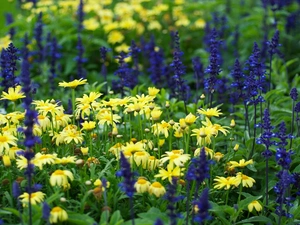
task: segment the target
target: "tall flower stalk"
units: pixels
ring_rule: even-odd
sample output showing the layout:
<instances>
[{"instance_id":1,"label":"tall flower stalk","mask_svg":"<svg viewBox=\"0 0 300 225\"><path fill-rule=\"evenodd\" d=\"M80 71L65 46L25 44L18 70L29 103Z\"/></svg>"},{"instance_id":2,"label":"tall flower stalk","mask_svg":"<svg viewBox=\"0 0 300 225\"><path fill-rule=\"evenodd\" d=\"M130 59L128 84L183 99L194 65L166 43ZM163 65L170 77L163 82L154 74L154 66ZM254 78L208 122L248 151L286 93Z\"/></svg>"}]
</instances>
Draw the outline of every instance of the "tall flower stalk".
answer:
<instances>
[{"instance_id":1,"label":"tall flower stalk","mask_svg":"<svg viewBox=\"0 0 300 225\"><path fill-rule=\"evenodd\" d=\"M294 128L294 124L295 110L294 110L296 102L298 97L298 93L296 88L292 88L290 94L291 99L292 97L292 113L291 128L291 137L293 136ZM289 147L291 150L292 146L292 140L293 138L290 139L290 145Z\"/></svg>"},{"instance_id":2,"label":"tall flower stalk","mask_svg":"<svg viewBox=\"0 0 300 225\"><path fill-rule=\"evenodd\" d=\"M134 218L133 198L135 191L134 185L136 181L135 180L134 178L136 174L135 173L131 171L130 163L127 160L123 153L124 152L120 152L120 169L121 170L117 171L116 176L121 177L123 177L123 182L120 183L121 190L125 192L125 193L129 198L130 208L130 212L132 221L132 225L136 224L135 223Z\"/></svg>"}]
</instances>

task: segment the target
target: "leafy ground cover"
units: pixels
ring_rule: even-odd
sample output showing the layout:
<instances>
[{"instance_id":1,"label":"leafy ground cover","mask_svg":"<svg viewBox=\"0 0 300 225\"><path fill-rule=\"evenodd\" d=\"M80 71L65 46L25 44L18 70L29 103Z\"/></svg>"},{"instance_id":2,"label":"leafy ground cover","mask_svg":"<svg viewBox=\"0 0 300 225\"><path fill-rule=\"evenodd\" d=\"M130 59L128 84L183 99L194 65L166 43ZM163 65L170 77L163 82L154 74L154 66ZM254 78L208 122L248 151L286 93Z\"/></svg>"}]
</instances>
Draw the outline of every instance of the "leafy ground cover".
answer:
<instances>
[{"instance_id":1,"label":"leafy ground cover","mask_svg":"<svg viewBox=\"0 0 300 225\"><path fill-rule=\"evenodd\" d=\"M96 0L57 1L53 0L15 1L17 15L6 14L6 26L0 33L1 100L0 127L0 182L0 224L142 224L300 224L299 196L300 168L299 161L300 104L298 94L300 80L299 73L300 1L284 1L186 1L182 0L166 1L130 0L126 1Z\"/></svg>"}]
</instances>

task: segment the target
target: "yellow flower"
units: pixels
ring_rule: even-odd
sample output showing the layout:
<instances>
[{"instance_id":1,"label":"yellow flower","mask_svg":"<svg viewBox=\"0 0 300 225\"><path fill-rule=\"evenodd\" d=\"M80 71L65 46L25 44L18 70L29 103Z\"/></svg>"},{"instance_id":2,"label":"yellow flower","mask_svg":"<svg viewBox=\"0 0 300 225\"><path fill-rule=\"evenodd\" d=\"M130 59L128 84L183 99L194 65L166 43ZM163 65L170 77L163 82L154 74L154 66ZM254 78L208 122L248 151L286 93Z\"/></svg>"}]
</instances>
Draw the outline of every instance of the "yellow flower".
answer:
<instances>
[{"instance_id":1,"label":"yellow flower","mask_svg":"<svg viewBox=\"0 0 300 225\"><path fill-rule=\"evenodd\" d=\"M254 182L255 184L255 180L252 178L243 174L240 172L238 172L236 176L237 181L237 185L239 185L241 182L243 187L251 188L253 185Z\"/></svg>"},{"instance_id":2,"label":"yellow flower","mask_svg":"<svg viewBox=\"0 0 300 225\"><path fill-rule=\"evenodd\" d=\"M70 184L68 182L68 177L72 182L74 179L73 175L70 171L66 170L57 170L51 174L50 181L51 186L56 186L54 185L63 186Z\"/></svg>"},{"instance_id":3,"label":"yellow flower","mask_svg":"<svg viewBox=\"0 0 300 225\"><path fill-rule=\"evenodd\" d=\"M139 193L143 193L147 192L151 184L149 181L148 181L143 177L139 177L137 181L134 186L138 194Z\"/></svg>"},{"instance_id":4,"label":"yellow flower","mask_svg":"<svg viewBox=\"0 0 300 225\"><path fill-rule=\"evenodd\" d=\"M239 144L235 144L234 149L233 147L234 151L237 151L239 148Z\"/></svg>"},{"instance_id":5,"label":"yellow flower","mask_svg":"<svg viewBox=\"0 0 300 225\"><path fill-rule=\"evenodd\" d=\"M231 126L232 128L236 126L235 120L233 119L232 119L230 124L230 128Z\"/></svg>"},{"instance_id":6,"label":"yellow flower","mask_svg":"<svg viewBox=\"0 0 300 225\"><path fill-rule=\"evenodd\" d=\"M223 189L227 190L232 186L237 187L238 185L238 180L237 182L236 177L230 177L224 178L226 177L222 177L216 176L218 177L213 180L217 182L214 184L214 188L216 189L220 189L225 188Z\"/></svg>"},{"instance_id":7,"label":"yellow flower","mask_svg":"<svg viewBox=\"0 0 300 225\"><path fill-rule=\"evenodd\" d=\"M154 194L157 197L163 196L166 192L165 188L160 184L162 183L156 182L155 182L151 184L148 190L148 191L150 194Z\"/></svg>"},{"instance_id":8,"label":"yellow flower","mask_svg":"<svg viewBox=\"0 0 300 225\"><path fill-rule=\"evenodd\" d=\"M94 18L89 18L91 19L84 20L83 23L84 28L88 30L96 30L99 26L99 22Z\"/></svg>"},{"instance_id":9,"label":"yellow flower","mask_svg":"<svg viewBox=\"0 0 300 225\"><path fill-rule=\"evenodd\" d=\"M10 37L9 35L4 36L6 37L0 38L0 51L2 51L2 49L7 48L11 42Z\"/></svg>"},{"instance_id":10,"label":"yellow flower","mask_svg":"<svg viewBox=\"0 0 300 225\"><path fill-rule=\"evenodd\" d=\"M7 155L3 155L2 157L3 163L5 167L10 167L11 165L11 161L9 156Z\"/></svg>"},{"instance_id":11,"label":"yellow flower","mask_svg":"<svg viewBox=\"0 0 300 225\"><path fill-rule=\"evenodd\" d=\"M86 121L82 123L81 122L82 128L82 130L86 130L89 131L93 130L96 126L96 122L92 121Z\"/></svg>"},{"instance_id":12,"label":"yellow flower","mask_svg":"<svg viewBox=\"0 0 300 225\"><path fill-rule=\"evenodd\" d=\"M87 147L81 147L80 149L82 154L84 155L88 155L89 148Z\"/></svg>"},{"instance_id":13,"label":"yellow flower","mask_svg":"<svg viewBox=\"0 0 300 225\"><path fill-rule=\"evenodd\" d=\"M166 151L165 153L160 160L160 161L162 164L168 161L171 161L168 163L172 164L175 164L177 166L182 166L190 159L190 155L188 154L182 154L182 152L177 150L173 150L170 152Z\"/></svg>"},{"instance_id":14,"label":"yellow flower","mask_svg":"<svg viewBox=\"0 0 300 225\"><path fill-rule=\"evenodd\" d=\"M223 133L226 136L229 131L225 129L227 129L230 127L224 126L222 127L221 125L217 124L212 124L212 123L208 117L205 118L206 121L202 121L202 124L206 126L208 128L212 130L212 134L215 136L217 136L219 131Z\"/></svg>"},{"instance_id":15,"label":"yellow flower","mask_svg":"<svg viewBox=\"0 0 300 225\"><path fill-rule=\"evenodd\" d=\"M77 86L86 84L87 83L87 79L80 78L79 80L76 79L70 82L66 82L64 81L59 83L59 86L63 87L67 87L75 89Z\"/></svg>"},{"instance_id":16,"label":"yellow flower","mask_svg":"<svg viewBox=\"0 0 300 225\"><path fill-rule=\"evenodd\" d=\"M80 145L83 141L83 134L79 131L77 130L77 126L73 125L70 125L66 127L60 133L65 143L69 144L70 143L73 141L77 144L80 143Z\"/></svg>"},{"instance_id":17,"label":"yellow flower","mask_svg":"<svg viewBox=\"0 0 300 225\"><path fill-rule=\"evenodd\" d=\"M222 152L217 152L214 154L214 158L217 162L221 161L219 160L224 157L224 154L220 153Z\"/></svg>"},{"instance_id":18,"label":"yellow flower","mask_svg":"<svg viewBox=\"0 0 300 225\"><path fill-rule=\"evenodd\" d=\"M8 90L8 92L4 92L3 90L1 97L2 97L0 100L6 100L15 101L22 98L25 98L25 96L23 92L21 91L22 87L19 85L15 87L14 88L12 87L11 86Z\"/></svg>"},{"instance_id":19,"label":"yellow flower","mask_svg":"<svg viewBox=\"0 0 300 225\"><path fill-rule=\"evenodd\" d=\"M248 208L249 212L253 212L252 211L254 207L257 212L258 212L262 210L262 205L256 200L252 202L248 205Z\"/></svg>"},{"instance_id":20,"label":"yellow flower","mask_svg":"<svg viewBox=\"0 0 300 225\"><path fill-rule=\"evenodd\" d=\"M210 127L202 127L198 129L193 129L192 132L191 136L196 136L197 140L197 144L201 146L206 145L212 144L211 143L211 138L216 132L214 128Z\"/></svg>"},{"instance_id":21,"label":"yellow flower","mask_svg":"<svg viewBox=\"0 0 300 225\"><path fill-rule=\"evenodd\" d=\"M143 143L139 142L134 143L132 142L128 143L125 144L127 145L123 147L124 153L124 154L129 152L132 153L138 152L140 151L144 151L144 147Z\"/></svg>"},{"instance_id":22,"label":"yellow flower","mask_svg":"<svg viewBox=\"0 0 300 225\"><path fill-rule=\"evenodd\" d=\"M115 123L119 123L121 118L118 114L112 114L112 112L106 111L102 112L100 111L96 116L96 117L99 121L99 124L105 125L103 124L111 125L115 125Z\"/></svg>"},{"instance_id":23,"label":"yellow flower","mask_svg":"<svg viewBox=\"0 0 300 225\"><path fill-rule=\"evenodd\" d=\"M12 146L14 147L10 147L8 153L8 154L10 158L10 159L14 160L18 152L24 151L22 149L16 146Z\"/></svg>"},{"instance_id":24,"label":"yellow flower","mask_svg":"<svg viewBox=\"0 0 300 225\"><path fill-rule=\"evenodd\" d=\"M191 125L195 122L198 117L197 117L191 113L189 113L185 118L185 120L186 124L190 126Z\"/></svg>"},{"instance_id":25,"label":"yellow flower","mask_svg":"<svg viewBox=\"0 0 300 225\"><path fill-rule=\"evenodd\" d=\"M150 170L155 170L153 169L157 168L158 164L159 164L159 160L154 157L156 156L149 156L147 164L147 169Z\"/></svg>"},{"instance_id":26,"label":"yellow flower","mask_svg":"<svg viewBox=\"0 0 300 225\"><path fill-rule=\"evenodd\" d=\"M116 43L120 43L124 40L124 36L121 32L117 31L111 31L108 36L108 43L114 44Z\"/></svg>"},{"instance_id":27,"label":"yellow flower","mask_svg":"<svg viewBox=\"0 0 300 225\"><path fill-rule=\"evenodd\" d=\"M64 108L63 107L58 105L55 100L49 100L49 99L45 101L41 100L32 102L34 103L32 104L36 105L36 110L37 110L44 116L46 116L49 112L54 119L57 114L62 114L64 110Z\"/></svg>"},{"instance_id":28,"label":"yellow flower","mask_svg":"<svg viewBox=\"0 0 300 225\"><path fill-rule=\"evenodd\" d=\"M27 206L27 204L29 203L29 199L30 197L30 201L32 205L37 205L35 204L40 203L44 200L45 194L43 192L39 191L38 192L34 192L29 195L30 194L26 192L19 196L19 198L22 200L19 200L23 203L23 207Z\"/></svg>"},{"instance_id":29,"label":"yellow flower","mask_svg":"<svg viewBox=\"0 0 300 225\"><path fill-rule=\"evenodd\" d=\"M151 21L148 26L148 30L161 30L162 28L161 24L157 21L155 20L153 21Z\"/></svg>"},{"instance_id":30,"label":"yellow flower","mask_svg":"<svg viewBox=\"0 0 300 225\"><path fill-rule=\"evenodd\" d=\"M196 28L204 29L203 28L205 27L206 23L204 19L201 18L197 20L196 19L195 23L194 23Z\"/></svg>"},{"instance_id":31,"label":"yellow flower","mask_svg":"<svg viewBox=\"0 0 300 225\"><path fill-rule=\"evenodd\" d=\"M243 168L248 165L253 164L253 160L252 159L247 161L244 160L246 159L243 159L239 160L239 162L233 161L231 161L229 162L231 170L233 168L240 167L238 168Z\"/></svg>"},{"instance_id":32,"label":"yellow flower","mask_svg":"<svg viewBox=\"0 0 300 225\"><path fill-rule=\"evenodd\" d=\"M17 139L16 137L7 132L4 132L2 135L0 132L0 155L2 155L4 151L4 150L8 151L10 147L10 145L17 146L17 142L16 144Z\"/></svg>"},{"instance_id":33,"label":"yellow flower","mask_svg":"<svg viewBox=\"0 0 300 225\"><path fill-rule=\"evenodd\" d=\"M69 163L75 163L76 159L77 160L75 156L69 156L61 158L56 158L55 162L56 164L60 164L65 165Z\"/></svg>"},{"instance_id":34,"label":"yellow flower","mask_svg":"<svg viewBox=\"0 0 300 225\"><path fill-rule=\"evenodd\" d=\"M205 115L210 118L211 117L213 116L218 117L222 114L224 114L220 112L221 110L216 107L214 108L208 108L207 110L203 109L198 109L198 113L201 114Z\"/></svg>"},{"instance_id":35,"label":"yellow flower","mask_svg":"<svg viewBox=\"0 0 300 225\"><path fill-rule=\"evenodd\" d=\"M67 212L63 209L57 206L58 207L54 207L51 211L50 213L50 217L49 219L50 223L56 223L68 220L68 216Z\"/></svg>"},{"instance_id":36,"label":"yellow flower","mask_svg":"<svg viewBox=\"0 0 300 225\"><path fill-rule=\"evenodd\" d=\"M32 162L35 166L39 167L40 171L41 169L42 171L43 165L50 164L50 165L55 163L56 158L56 154L45 154L37 153L32 161Z\"/></svg>"},{"instance_id":37,"label":"yellow flower","mask_svg":"<svg viewBox=\"0 0 300 225\"><path fill-rule=\"evenodd\" d=\"M123 52L128 53L129 51L130 46L128 46L128 45L124 43L122 44L119 46L118 46L115 48L116 52L120 52L118 53Z\"/></svg>"},{"instance_id":38,"label":"yellow flower","mask_svg":"<svg viewBox=\"0 0 300 225\"><path fill-rule=\"evenodd\" d=\"M157 109L155 109L151 111L151 116L154 121L160 120L159 119L162 113L162 111Z\"/></svg>"},{"instance_id":39,"label":"yellow flower","mask_svg":"<svg viewBox=\"0 0 300 225\"><path fill-rule=\"evenodd\" d=\"M148 92L149 96L156 96L156 93L157 95L160 91L161 90L154 87L148 87Z\"/></svg>"},{"instance_id":40,"label":"yellow flower","mask_svg":"<svg viewBox=\"0 0 300 225\"><path fill-rule=\"evenodd\" d=\"M213 150L207 147L205 147L205 151L206 155L209 155L211 159L212 158L213 158L215 154ZM202 151L202 148L197 148L194 153L194 156L199 156L201 151Z\"/></svg>"},{"instance_id":41,"label":"yellow flower","mask_svg":"<svg viewBox=\"0 0 300 225\"><path fill-rule=\"evenodd\" d=\"M163 120L163 121L160 122L162 123L157 123L153 125L152 124L153 134L155 135L164 134L165 138L168 138L169 134L169 130L171 127L171 125Z\"/></svg>"},{"instance_id":42,"label":"yellow flower","mask_svg":"<svg viewBox=\"0 0 300 225\"><path fill-rule=\"evenodd\" d=\"M139 152L135 152L133 158L137 166L141 165L142 163L142 168L145 169L146 169L147 165L147 163L149 156L150 156L148 152L144 151L137 151Z\"/></svg>"},{"instance_id":43,"label":"yellow flower","mask_svg":"<svg viewBox=\"0 0 300 225\"><path fill-rule=\"evenodd\" d=\"M178 177L183 176L183 173L181 172L183 169L179 167L178 166L174 168L174 166L170 163L169 165L168 163L167 170L163 169L161 169L159 170L159 174L155 175L155 177L161 177L163 181L164 180L168 178L169 182L172 183L172 177Z\"/></svg>"}]
</instances>

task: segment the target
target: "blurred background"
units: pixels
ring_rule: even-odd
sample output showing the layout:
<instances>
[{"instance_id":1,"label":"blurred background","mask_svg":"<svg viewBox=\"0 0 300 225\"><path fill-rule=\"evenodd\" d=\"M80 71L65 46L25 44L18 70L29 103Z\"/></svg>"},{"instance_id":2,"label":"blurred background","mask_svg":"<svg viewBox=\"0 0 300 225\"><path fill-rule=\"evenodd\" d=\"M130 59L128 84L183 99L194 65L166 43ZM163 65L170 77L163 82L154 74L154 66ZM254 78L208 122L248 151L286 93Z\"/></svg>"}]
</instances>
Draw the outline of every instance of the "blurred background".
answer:
<instances>
[{"instance_id":1,"label":"blurred background","mask_svg":"<svg viewBox=\"0 0 300 225\"><path fill-rule=\"evenodd\" d=\"M15 14L16 10L16 3L15 1L7 0L0 0L1 4L0 2L0 33L1 31L5 25L5 13L9 12L13 14Z\"/></svg>"}]
</instances>

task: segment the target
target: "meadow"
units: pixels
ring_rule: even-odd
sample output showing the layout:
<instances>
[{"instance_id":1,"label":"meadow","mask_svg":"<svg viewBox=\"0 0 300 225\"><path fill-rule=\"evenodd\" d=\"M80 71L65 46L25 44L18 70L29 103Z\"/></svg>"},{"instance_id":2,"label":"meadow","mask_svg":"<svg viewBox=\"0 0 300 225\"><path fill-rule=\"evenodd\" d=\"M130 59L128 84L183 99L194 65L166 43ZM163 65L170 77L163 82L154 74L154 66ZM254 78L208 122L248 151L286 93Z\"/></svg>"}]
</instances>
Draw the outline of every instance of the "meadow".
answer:
<instances>
[{"instance_id":1,"label":"meadow","mask_svg":"<svg viewBox=\"0 0 300 225\"><path fill-rule=\"evenodd\" d=\"M0 224L38 225L42 224L115 225L187 225L200 224L287 225L300 224L300 151L300 76L300 0L162 0L158 1L144 0L2 0L5 14L1 15L5 25L0 31L0 197Z\"/></svg>"}]
</instances>

